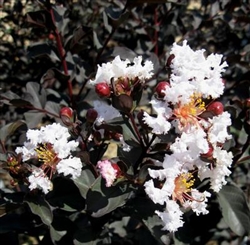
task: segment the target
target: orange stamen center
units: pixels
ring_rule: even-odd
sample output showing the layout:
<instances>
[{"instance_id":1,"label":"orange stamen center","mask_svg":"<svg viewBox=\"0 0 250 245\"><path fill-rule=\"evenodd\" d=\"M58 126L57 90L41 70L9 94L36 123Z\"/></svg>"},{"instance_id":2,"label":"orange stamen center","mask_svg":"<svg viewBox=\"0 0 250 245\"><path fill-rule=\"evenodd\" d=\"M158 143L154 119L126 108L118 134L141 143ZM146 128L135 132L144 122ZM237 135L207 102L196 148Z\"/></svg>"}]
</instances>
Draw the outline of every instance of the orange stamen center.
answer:
<instances>
[{"instance_id":1,"label":"orange stamen center","mask_svg":"<svg viewBox=\"0 0 250 245\"><path fill-rule=\"evenodd\" d=\"M183 105L179 104L178 107L173 110L173 114L180 120L181 125L185 127L191 124L198 124L198 116L203 112L206 110L205 105L205 104L202 100L200 95L196 94L192 95L188 104Z\"/></svg>"}]
</instances>

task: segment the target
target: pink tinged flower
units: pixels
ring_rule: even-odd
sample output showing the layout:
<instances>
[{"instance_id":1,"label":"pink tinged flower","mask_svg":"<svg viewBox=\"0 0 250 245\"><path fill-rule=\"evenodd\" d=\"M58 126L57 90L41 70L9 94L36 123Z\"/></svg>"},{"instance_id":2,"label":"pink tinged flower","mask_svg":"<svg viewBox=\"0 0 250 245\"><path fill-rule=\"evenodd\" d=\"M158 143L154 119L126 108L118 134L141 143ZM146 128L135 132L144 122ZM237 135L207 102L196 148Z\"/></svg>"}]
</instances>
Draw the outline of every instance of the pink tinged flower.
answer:
<instances>
[{"instance_id":1,"label":"pink tinged flower","mask_svg":"<svg viewBox=\"0 0 250 245\"><path fill-rule=\"evenodd\" d=\"M49 179L45 174L43 170L39 168L35 168L32 173L28 178L29 184L30 182L29 188L30 190L39 189L40 189L46 194L53 189L53 185L51 181Z\"/></svg>"},{"instance_id":2,"label":"pink tinged flower","mask_svg":"<svg viewBox=\"0 0 250 245\"><path fill-rule=\"evenodd\" d=\"M106 180L106 187L111 187L114 182L119 175L120 173L119 168L117 164L113 164L108 160L104 160L102 161L98 161L97 163L97 167L100 171L101 176Z\"/></svg>"},{"instance_id":3,"label":"pink tinged flower","mask_svg":"<svg viewBox=\"0 0 250 245\"><path fill-rule=\"evenodd\" d=\"M179 206L176 202L172 200L168 200L166 203L166 207L164 212L156 211L155 211L157 215L161 218L164 223L164 225L163 230L167 230L171 232L174 232L178 230L178 228L182 227L184 223L182 219L183 212L181 211Z\"/></svg>"}]
</instances>

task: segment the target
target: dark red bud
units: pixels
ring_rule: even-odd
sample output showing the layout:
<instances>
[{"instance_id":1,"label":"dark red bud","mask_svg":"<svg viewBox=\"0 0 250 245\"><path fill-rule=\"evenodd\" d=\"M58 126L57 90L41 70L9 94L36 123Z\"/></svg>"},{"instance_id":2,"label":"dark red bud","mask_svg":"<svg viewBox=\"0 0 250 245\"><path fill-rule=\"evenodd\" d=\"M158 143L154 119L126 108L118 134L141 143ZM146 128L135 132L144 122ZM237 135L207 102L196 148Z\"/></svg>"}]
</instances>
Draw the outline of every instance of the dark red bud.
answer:
<instances>
[{"instance_id":1,"label":"dark red bud","mask_svg":"<svg viewBox=\"0 0 250 245\"><path fill-rule=\"evenodd\" d=\"M171 85L166 81L162 81L158 83L155 88L155 93L156 93L158 98L164 98L165 94L164 90Z\"/></svg>"},{"instance_id":2,"label":"dark red bud","mask_svg":"<svg viewBox=\"0 0 250 245\"><path fill-rule=\"evenodd\" d=\"M166 67L169 68L170 68L172 61L175 57L174 53L173 55L172 53L168 58L166 63Z\"/></svg>"},{"instance_id":3,"label":"dark red bud","mask_svg":"<svg viewBox=\"0 0 250 245\"><path fill-rule=\"evenodd\" d=\"M219 115L223 113L224 109L224 107L222 103L218 101L214 101L216 102L213 102L210 104L209 105L207 108L207 111L211 112L215 115Z\"/></svg>"},{"instance_id":4,"label":"dark red bud","mask_svg":"<svg viewBox=\"0 0 250 245\"><path fill-rule=\"evenodd\" d=\"M93 123L96 119L98 115L98 113L95 109L92 108L88 109L88 110L86 114L86 120L91 123Z\"/></svg>"},{"instance_id":5,"label":"dark red bud","mask_svg":"<svg viewBox=\"0 0 250 245\"><path fill-rule=\"evenodd\" d=\"M99 144L101 142L102 138L101 133L99 131L95 131L93 134L93 137L96 144Z\"/></svg>"},{"instance_id":6,"label":"dark red bud","mask_svg":"<svg viewBox=\"0 0 250 245\"><path fill-rule=\"evenodd\" d=\"M109 86L106 82L103 82L96 84L95 89L96 93L102 98L106 98L110 97L111 91Z\"/></svg>"},{"instance_id":7,"label":"dark red bud","mask_svg":"<svg viewBox=\"0 0 250 245\"><path fill-rule=\"evenodd\" d=\"M246 108L250 108L250 98L249 98L245 100L245 106Z\"/></svg>"}]
</instances>

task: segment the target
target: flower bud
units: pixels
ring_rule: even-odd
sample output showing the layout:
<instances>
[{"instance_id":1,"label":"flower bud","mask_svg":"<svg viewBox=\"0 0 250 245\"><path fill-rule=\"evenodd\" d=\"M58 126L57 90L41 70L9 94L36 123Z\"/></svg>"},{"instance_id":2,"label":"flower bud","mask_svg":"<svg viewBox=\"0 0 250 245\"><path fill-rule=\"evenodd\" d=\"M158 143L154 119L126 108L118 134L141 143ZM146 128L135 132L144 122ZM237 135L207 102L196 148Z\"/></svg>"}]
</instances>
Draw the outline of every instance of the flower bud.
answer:
<instances>
[{"instance_id":1,"label":"flower bud","mask_svg":"<svg viewBox=\"0 0 250 245\"><path fill-rule=\"evenodd\" d=\"M218 101L214 101L216 102L213 102L210 104L209 105L207 108L207 111L211 112L215 115L217 116L218 115L222 114L224 110L224 107L222 103Z\"/></svg>"},{"instance_id":2,"label":"flower bud","mask_svg":"<svg viewBox=\"0 0 250 245\"><path fill-rule=\"evenodd\" d=\"M92 123L95 121L98 115L98 113L95 109L92 108L88 109L88 110L86 114L86 118L87 122Z\"/></svg>"},{"instance_id":3,"label":"flower bud","mask_svg":"<svg viewBox=\"0 0 250 245\"><path fill-rule=\"evenodd\" d=\"M74 114L73 110L69 107L65 107L61 108L61 109L59 114L62 121L66 126L68 126L72 125L72 124L74 120Z\"/></svg>"},{"instance_id":4,"label":"flower bud","mask_svg":"<svg viewBox=\"0 0 250 245\"><path fill-rule=\"evenodd\" d=\"M244 101L246 102L244 103L246 108L250 108L250 98L248 98Z\"/></svg>"},{"instance_id":5,"label":"flower bud","mask_svg":"<svg viewBox=\"0 0 250 245\"><path fill-rule=\"evenodd\" d=\"M205 153L201 154L201 157L206 158L211 158L213 154L213 147L210 143L209 146L209 148L207 153Z\"/></svg>"},{"instance_id":6,"label":"flower bud","mask_svg":"<svg viewBox=\"0 0 250 245\"><path fill-rule=\"evenodd\" d=\"M109 86L106 82L103 82L96 84L95 89L96 93L102 98L106 98L110 97L111 91Z\"/></svg>"},{"instance_id":7,"label":"flower bud","mask_svg":"<svg viewBox=\"0 0 250 245\"><path fill-rule=\"evenodd\" d=\"M164 90L168 87L170 86L168 82L166 81L162 81L158 83L155 88L155 93L157 94L157 98L164 98L165 94Z\"/></svg>"},{"instance_id":8,"label":"flower bud","mask_svg":"<svg viewBox=\"0 0 250 245\"><path fill-rule=\"evenodd\" d=\"M129 96L125 94L122 94L118 96L114 96L112 100L112 104L114 108L115 107L118 110L125 113L130 113L131 109L132 111L133 105L133 99Z\"/></svg>"}]
</instances>

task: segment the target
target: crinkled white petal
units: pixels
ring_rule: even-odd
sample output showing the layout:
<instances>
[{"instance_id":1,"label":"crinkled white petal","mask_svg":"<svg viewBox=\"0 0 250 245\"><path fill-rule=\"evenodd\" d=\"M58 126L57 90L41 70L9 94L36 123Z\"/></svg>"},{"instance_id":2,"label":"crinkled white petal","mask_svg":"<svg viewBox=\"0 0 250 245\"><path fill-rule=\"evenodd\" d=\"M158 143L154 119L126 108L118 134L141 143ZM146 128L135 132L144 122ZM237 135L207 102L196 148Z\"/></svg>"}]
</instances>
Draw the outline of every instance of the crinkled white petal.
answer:
<instances>
[{"instance_id":1,"label":"crinkled white petal","mask_svg":"<svg viewBox=\"0 0 250 245\"><path fill-rule=\"evenodd\" d=\"M206 191L202 193L195 189L192 189L191 194L194 200L190 200L186 201L183 205L185 208L189 207L198 215L203 214L207 214L210 212L206 209L207 207L207 203L208 199L206 199L212 195L210 193Z\"/></svg>"},{"instance_id":2,"label":"crinkled white petal","mask_svg":"<svg viewBox=\"0 0 250 245\"><path fill-rule=\"evenodd\" d=\"M17 154L21 153L22 155L22 160L25 161L26 161L34 157L36 157L36 150L35 152L36 146L29 142L24 142L24 146L22 147L17 147L15 150L15 151Z\"/></svg>"},{"instance_id":3,"label":"crinkled white petal","mask_svg":"<svg viewBox=\"0 0 250 245\"><path fill-rule=\"evenodd\" d=\"M138 77L143 83L145 79L148 79L152 77L153 63L150 61L145 61L143 66L142 63L142 58L141 56L137 57L135 57L132 63L127 59L126 60L122 60L121 61L120 56L116 56L114 60L110 62L104 63L102 65L98 65L98 67L96 75L94 80L90 80L89 83L91 85L95 85L102 82L105 82L109 84L111 83L111 78L127 77L131 79Z\"/></svg>"},{"instance_id":4,"label":"crinkled white petal","mask_svg":"<svg viewBox=\"0 0 250 245\"><path fill-rule=\"evenodd\" d=\"M168 107L166 103L161 101L155 100L154 99L150 101L150 103L154 111L157 112L157 117L151 117L148 113L144 112L144 116L143 120L148 126L152 128L152 132L156 134L167 134L171 127L171 125L168 120L171 116L172 114L172 110Z\"/></svg>"},{"instance_id":5,"label":"crinkled white petal","mask_svg":"<svg viewBox=\"0 0 250 245\"><path fill-rule=\"evenodd\" d=\"M175 142L171 145L170 149L172 150L175 157L180 161L187 163L194 163L194 161L200 157L200 154L208 152L209 148L209 145L207 140L205 131L200 127L193 126L187 131L182 133L181 136L176 138Z\"/></svg>"},{"instance_id":6,"label":"crinkled white petal","mask_svg":"<svg viewBox=\"0 0 250 245\"><path fill-rule=\"evenodd\" d=\"M98 115L96 122L97 124L101 124L101 123L109 121L113 119L121 116L120 112L112 106L107 104L106 103L102 101L96 100L97 101L93 101L93 105L95 110L97 111Z\"/></svg>"},{"instance_id":7,"label":"crinkled white petal","mask_svg":"<svg viewBox=\"0 0 250 245\"><path fill-rule=\"evenodd\" d=\"M46 194L50 191L51 191L53 187L52 183L49 179L45 174L42 169L36 168L38 169L34 169L32 173L28 178L29 184L30 182L29 189L31 190L36 189L40 189Z\"/></svg>"},{"instance_id":8,"label":"crinkled white petal","mask_svg":"<svg viewBox=\"0 0 250 245\"><path fill-rule=\"evenodd\" d=\"M231 171L229 169L232 163L233 156L232 152L229 152L218 147L215 147L213 151L213 156L215 160L216 160L215 165L216 166L211 169L207 166L201 167L199 170L199 175L201 180L205 179L206 178L210 178L210 181L211 187L215 192L219 192L223 185L227 184L226 177L230 175Z\"/></svg>"},{"instance_id":9,"label":"crinkled white petal","mask_svg":"<svg viewBox=\"0 0 250 245\"><path fill-rule=\"evenodd\" d=\"M164 224L163 230L167 230L171 232L174 232L178 230L178 228L182 227L184 223L182 219L183 212L181 211L179 206L176 202L172 200L168 200L166 203L166 208L165 212L156 211L156 214L161 218L165 225Z\"/></svg>"},{"instance_id":10,"label":"crinkled white petal","mask_svg":"<svg viewBox=\"0 0 250 245\"><path fill-rule=\"evenodd\" d=\"M73 179L75 179L81 175L82 164L80 158L76 157L72 157L67 159L63 159L57 164L56 168L58 173L62 173L65 176L71 175Z\"/></svg>"},{"instance_id":11,"label":"crinkled white petal","mask_svg":"<svg viewBox=\"0 0 250 245\"><path fill-rule=\"evenodd\" d=\"M145 190L145 191L150 198L154 203L157 203L162 205L169 199L169 195L171 195L171 190L169 189L172 189L170 185L167 184L165 185L160 189L155 187L154 184L153 180L149 180L144 184Z\"/></svg>"},{"instance_id":12,"label":"crinkled white petal","mask_svg":"<svg viewBox=\"0 0 250 245\"><path fill-rule=\"evenodd\" d=\"M211 126L208 131L208 137L211 144L221 143L225 143L226 140L231 139L232 136L228 134L228 126L232 125L231 124L231 120L230 115L228 112L223 112L223 113L208 120L211 124Z\"/></svg>"},{"instance_id":13,"label":"crinkled white petal","mask_svg":"<svg viewBox=\"0 0 250 245\"><path fill-rule=\"evenodd\" d=\"M79 145L79 142L73 140L68 142L62 141L55 141L53 147L53 148L58 155L58 157L62 159L65 158L66 158L71 155L71 152L76 150L78 145Z\"/></svg>"}]
</instances>

